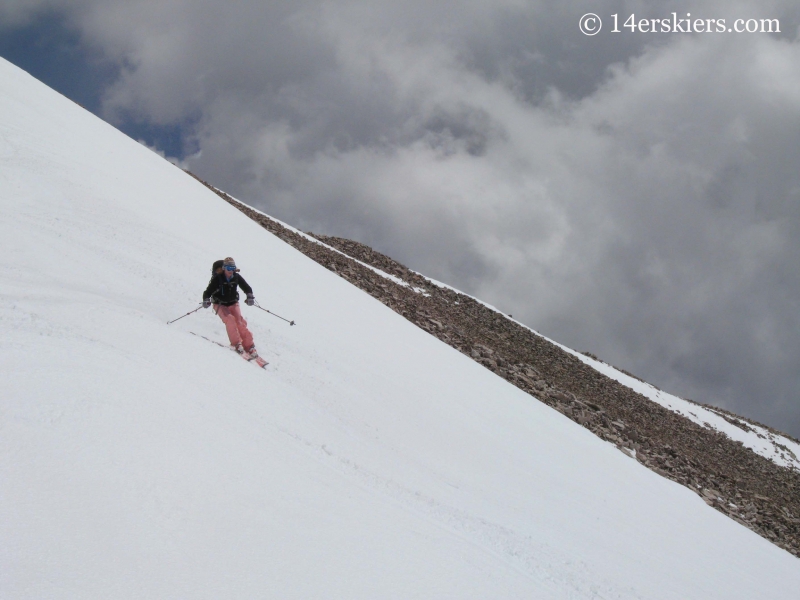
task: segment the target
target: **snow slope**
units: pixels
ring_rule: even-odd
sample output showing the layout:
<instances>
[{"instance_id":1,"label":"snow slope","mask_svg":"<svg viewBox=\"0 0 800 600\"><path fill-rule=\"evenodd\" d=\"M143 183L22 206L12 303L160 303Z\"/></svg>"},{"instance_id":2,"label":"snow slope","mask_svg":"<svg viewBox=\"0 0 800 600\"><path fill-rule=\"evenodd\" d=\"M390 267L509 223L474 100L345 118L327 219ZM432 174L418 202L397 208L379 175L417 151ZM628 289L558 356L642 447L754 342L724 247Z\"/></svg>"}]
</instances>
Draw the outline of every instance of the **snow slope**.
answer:
<instances>
[{"instance_id":1,"label":"snow slope","mask_svg":"<svg viewBox=\"0 0 800 600\"><path fill-rule=\"evenodd\" d=\"M707 506L692 492L659 476L432 337L274 237L177 168L0 59L0 249L8 267L0 287L0 598L699 598L796 598L800 583L800 561ZM214 258L233 255L264 306L298 322L296 328L255 309L243 308L269 365L266 373L189 331L224 341L224 331L210 311L201 311L168 327L165 322L195 307Z\"/></svg>"}]
</instances>

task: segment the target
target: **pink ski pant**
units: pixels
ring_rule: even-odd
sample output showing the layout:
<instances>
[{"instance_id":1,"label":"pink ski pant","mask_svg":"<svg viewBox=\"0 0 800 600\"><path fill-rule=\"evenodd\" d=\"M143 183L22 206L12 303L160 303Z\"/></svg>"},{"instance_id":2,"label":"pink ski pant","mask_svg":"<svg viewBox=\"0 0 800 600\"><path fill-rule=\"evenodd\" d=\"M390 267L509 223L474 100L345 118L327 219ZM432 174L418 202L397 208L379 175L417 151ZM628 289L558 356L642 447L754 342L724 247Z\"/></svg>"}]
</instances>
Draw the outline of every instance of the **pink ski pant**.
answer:
<instances>
[{"instance_id":1,"label":"pink ski pant","mask_svg":"<svg viewBox=\"0 0 800 600\"><path fill-rule=\"evenodd\" d=\"M230 306L217 305L216 310L217 314L225 324L227 332L231 345L235 346L241 343L246 350L253 345L253 336L247 327L247 323L242 316L241 312L240 305L237 303Z\"/></svg>"}]
</instances>

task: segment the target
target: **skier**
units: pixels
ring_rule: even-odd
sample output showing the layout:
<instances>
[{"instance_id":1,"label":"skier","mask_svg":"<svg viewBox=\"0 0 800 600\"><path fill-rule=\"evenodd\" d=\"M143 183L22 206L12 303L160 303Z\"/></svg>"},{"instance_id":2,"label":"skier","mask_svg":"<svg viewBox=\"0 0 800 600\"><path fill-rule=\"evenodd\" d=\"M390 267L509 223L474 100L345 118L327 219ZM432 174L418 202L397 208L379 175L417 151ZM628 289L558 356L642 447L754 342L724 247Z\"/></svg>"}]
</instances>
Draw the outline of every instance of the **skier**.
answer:
<instances>
[{"instance_id":1,"label":"skier","mask_svg":"<svg viewBox=\"0 0 800 600\"><path fill-rule=\"evenodd\" d=\"M215 312L221 319L225 325L231 346L240 354L248 353L251 357L257 357L258 353L255 347L252 334L247 327L247 323L242 316L240 307L238 303L239 297L237 287L241 286L246 295L245 303L249 306L253 306L255 299L251 288L240 274L233 258L228 257L221 261L215 262L212 268L212 277L206 289L203 293L203 307L207 308L215 303ZM222 261L221 272L216 266Z\"/></svg>"}]
</instances>

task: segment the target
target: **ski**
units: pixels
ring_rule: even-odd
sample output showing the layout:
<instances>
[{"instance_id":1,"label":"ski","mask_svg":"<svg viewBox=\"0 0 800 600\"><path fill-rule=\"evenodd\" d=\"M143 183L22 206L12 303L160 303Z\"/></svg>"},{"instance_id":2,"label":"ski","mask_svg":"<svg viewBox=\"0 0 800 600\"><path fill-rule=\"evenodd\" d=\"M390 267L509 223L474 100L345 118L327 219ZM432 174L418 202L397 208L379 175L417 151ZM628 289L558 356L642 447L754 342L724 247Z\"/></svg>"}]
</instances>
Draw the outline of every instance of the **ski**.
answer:
<instances>
[{"instance_id":1,"label":"ski","mask_svg":"<svg viewBox=\"0 0 800 600\"><path fill-rule=\"evenodd\" d=\"M230 346L227 346L217 341L211 339L205 336L190 331L191 334L204 339L223 348L231 349Z\"/></svg>"},{"instance_id":2,"label":"ski","mask_svg":"<svg viewBox=\"0 0 800 600\"><path fill-rule=\"evenodd\" d=\"M269 363L259 356L253 357L248 352L244 352L240 354L247 362L251 362L258 365L260 367L265 369ZM204 339L223 348L225 348L234 351L236 350L230 346L221 343L215 340L213 340L203 335L195 333L190 331L191 334Z\"/></svg>"},{"instance_id":3,"label":"ski","mask_svg":"<svg viewBox=\"0 0 800 600\"><path fill-rule=\"evenodd\" d=\"M259 356L254 357L246 352L241 355L245 357L248 362L252 362L262 368L266 368L269 363Z\"/></svg>"}]
</instances>

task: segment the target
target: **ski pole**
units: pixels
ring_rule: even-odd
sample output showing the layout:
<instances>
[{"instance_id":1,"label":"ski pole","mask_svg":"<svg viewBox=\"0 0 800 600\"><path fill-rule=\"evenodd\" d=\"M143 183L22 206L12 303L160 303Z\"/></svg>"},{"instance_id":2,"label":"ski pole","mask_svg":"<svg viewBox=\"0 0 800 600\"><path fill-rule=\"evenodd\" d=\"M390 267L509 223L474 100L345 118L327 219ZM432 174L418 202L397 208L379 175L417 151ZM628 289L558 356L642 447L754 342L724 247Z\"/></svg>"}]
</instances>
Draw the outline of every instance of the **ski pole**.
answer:
<instances>
[{"instance_id":1,"label":"ski pole","mask_svg":"<svg viewBox=\"0 0 800 600\"><path fill-rule=\"evenodd\" d=\"M203 308L202 303L197 308L171 321L168 321L167 324L170 324L187 316Z\"/></svg>"},{"instance_id":2,"label":"ski pole","mask_svg":"<svg viewBox=\"0 0 800 600\"><path fill-rule=\"evenodd\" d=\"M262 307L256 302L255 301L255 306L266 312L283 320L289 323L291 327L292 326L296 323L287 319L270 311L269 310Z\"/></svg>"}]
</instances>

